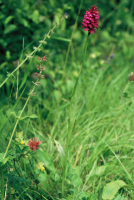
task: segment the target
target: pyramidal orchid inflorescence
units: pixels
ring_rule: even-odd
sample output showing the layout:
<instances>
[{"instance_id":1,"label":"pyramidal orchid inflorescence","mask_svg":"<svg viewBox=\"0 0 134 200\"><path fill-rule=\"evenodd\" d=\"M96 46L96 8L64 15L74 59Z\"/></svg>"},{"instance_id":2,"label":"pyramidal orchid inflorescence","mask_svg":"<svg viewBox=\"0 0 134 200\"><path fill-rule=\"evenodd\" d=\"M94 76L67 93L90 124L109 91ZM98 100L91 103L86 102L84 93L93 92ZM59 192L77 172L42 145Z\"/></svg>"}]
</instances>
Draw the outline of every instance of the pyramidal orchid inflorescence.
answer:
<instances>
[{"instance_id":1,"label":"pyramidal orchid inflorescence","mask_svg":"<svg viewBox=\"0 0 134 200\"><path fill-rule=\"evenodd\" d=\"M92 33L96 32L95 31L95 29L96 27L98 31L99 22L98 21L100 17L99 18L99 13L96 6L95 5L90 7L93 7L87 11L86 12L84 16L82 24L83 24L84 31L89 31L89 34Z\"/></svg>"}]
</instances>

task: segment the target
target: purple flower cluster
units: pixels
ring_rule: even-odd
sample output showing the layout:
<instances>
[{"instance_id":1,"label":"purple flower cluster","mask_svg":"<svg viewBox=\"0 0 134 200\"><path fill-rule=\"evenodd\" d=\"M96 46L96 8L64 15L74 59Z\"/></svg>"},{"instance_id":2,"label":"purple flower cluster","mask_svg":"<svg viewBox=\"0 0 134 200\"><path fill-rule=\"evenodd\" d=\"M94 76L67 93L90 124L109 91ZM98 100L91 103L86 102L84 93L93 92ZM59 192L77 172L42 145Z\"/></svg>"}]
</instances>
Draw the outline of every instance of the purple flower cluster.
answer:
<instances>
[{"instance_id":1,"label":"purple flower cluster","mask_svg":"<svg viewBox=\"0 0 134 200\"><path fill-rule=\"evenodd\" d=\"M100 17L99 18L99 13L96 6L95 5L90 7L93 7L87 11L86 12L84 16L82 24L83 24L84 31L89 31L89 33L94 33L95 31L94 27L95 29L96 27L98 31L98 28L99 24L98 20Z\"/></svg>"}]
</instances>

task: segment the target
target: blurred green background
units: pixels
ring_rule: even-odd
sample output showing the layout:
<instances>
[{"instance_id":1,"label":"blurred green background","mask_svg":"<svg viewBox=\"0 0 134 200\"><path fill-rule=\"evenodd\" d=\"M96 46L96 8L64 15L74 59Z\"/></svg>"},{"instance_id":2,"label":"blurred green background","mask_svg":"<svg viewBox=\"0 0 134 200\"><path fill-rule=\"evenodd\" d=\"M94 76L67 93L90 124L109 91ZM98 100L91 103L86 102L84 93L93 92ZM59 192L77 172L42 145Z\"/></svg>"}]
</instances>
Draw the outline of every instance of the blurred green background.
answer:
<instances>
[{"instance_id":1,"label":"blurred green background","mask_svg":"<svg viewBox=\"0 0 134 200\"><path fill-rule=\"evenodd\" d=\"M55 31L51 38L47 40L47 45L43 46L42 51L36 55L32 61L27 82L28 92L31 85L31 80L34 80L34 72L36 71L37 59L37 55L42 56L47 55L48 59L46 73L46 77L44 81L42 81L42 91L44 88L43 97L48 96L55 90L57 91L60 86L61 82L60 83L67 50L75 21L77 17L81 0L64 1L66 0L59 1L51 0L46 1L44 0L0 0L0 71L1 69L0 77L0 81L2 84L8 73L12 72L18 64L25 58L25 54L31 53L33 50L33 46L38 46L39 42L49 30L53 26L53 22L58 22L63 14L68 13L68 19L63 21L59 27ZM100 14L99 29L96 33L91 35L90 42L87 55L86 64L88 66L95 62L100 63L99 66L103 65L104 61L112 56L118 58L119 51L121 51L123 56L131 62L134 62L133 51L133 38L132 36L134 28L134 0L108 0L110 1L102 0L84 0L78 20L78 24L73 36L73 41L67 65L66 76L68 83L65 80L65 88L62 84L62 92L67 95L72 89L72 79L77 77L79 66L82 60L86 41L87 32L84 32L81 23L86 10L93 5L97 6ZM16 89L16 81L15 77L11 77L1 89L1 96L5 97L11 95L12 91ZM27 62L19 69L19 85L20 85L28 64ZM94 55L90 59L90 55L95 54L95 59L93 59ZM2 104L5 104L6 98L4 98Z\"/></svg>"}]
</instances>

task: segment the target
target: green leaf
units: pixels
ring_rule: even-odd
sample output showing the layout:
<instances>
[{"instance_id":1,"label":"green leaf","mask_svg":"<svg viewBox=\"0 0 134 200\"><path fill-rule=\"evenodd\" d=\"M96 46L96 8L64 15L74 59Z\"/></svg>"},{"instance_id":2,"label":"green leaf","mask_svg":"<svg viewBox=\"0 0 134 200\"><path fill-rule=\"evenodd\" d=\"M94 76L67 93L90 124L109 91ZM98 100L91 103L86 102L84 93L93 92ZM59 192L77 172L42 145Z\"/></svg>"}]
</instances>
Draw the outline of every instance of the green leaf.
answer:
<instances>
[{"instance_id":1,"label":"green leaf","mask_svg":"<svg viewBox=\"0 0 134 200\"><path fill-rule=\"evenodd\" d=\"M17 191L21 190L20 189L20 185L19 181L13 180L13 188Z\"/></svg>"},{"instance_id":2,"label":"green leaf","mask_svg":"<svg viewBox=\"0 0 134 200\"><path fill-rule=\"evenodd\" d=\"M4 31L4 34L7 34L12 32L17 29L17 26L13 24L12 24L8 26L7 26Z\"/></svg>"},{"instance_id":3,"label":"green leaf","mask_svg":"<svg viewBox=\"0 0 134 200\"><path fill-rule=\"evenodd\" d=\"M7 41L3 39L0 39L0 43L5 49L7 45Z\"/></svg>"},{"instance_id":4,"label":"green leaf","mask_svg":"<svg viewBox=\"0 0 134 200\"><path fill-rule=\"evenodd\" d=\"M26 119L29 118L34 119L32 118L37 118L39 117L35 114L33 114L29 116L26 116L19 118L21 122L22 121ZM14 111L10 111L12 112L8 112L7 115L9 116L13 115L17 120L18 118L18 117ZM19 115L20 115L19 111L18 114ZM21 111L20 110L20 112L21 112Z\"/></svg>"},{"instance_id":5,"label":"green leaf","mask_svg":"<svg viewBox=\"0 0 134 200\"><path fill-rule=\"evenodd\" d=\"M9 23L14 17L15 16L9 16L5 19L4 23L5 25Z\"/></svg>"},{"instance_id":6,"label":"green leaf","mask_svg":"<svg viewBox=\"0 0 134 200\"><path fill-rule=\"evenodd\" d=\"M128 200L128 199L124 197L124 195L122 196L123 195L117 194L115 198L112 200Z\"/></svg>"},{"instance_id":7,"label":"green leaf","mask_svg":"<svg viewBox=\"0 0 134 200\"><path fill-rule=\"evenodd\" d=\"M74 82L73 81L68 79L66 82L67 91L70 92L73 90L74 86Z\"/></svg>"},{"instance_id":8,"label":"green leaf","mask_svg":"<svg viewBox=\"0 0 134 200\"><path fill-rule=\"evenodd\" d=\"M81 180L79 172L78 173L77 168L73 168L71 165L70 168L68 172L68 179L73 185L77 190L78 188L82 183L82 180Z\"/></svg>"},{"instance_id":9,"label":"green leaf","mask_svg":"<svg viewBox=\"0 0 134 200\"><path fill-rule=\"evenodd\" d=\"M112 200L117 193L119 189L126 185L126 183L125 182L121 180L116 180L118 181L114 181L107 184L106 185L104 188L102 196L103 200L104 199Z\"/></svg>"},{"instance_id":10,"label":"green leaf","mask_svg":"<svg viewBox=\"0 0 134 200\"><path fill-rule=\"evenodd\" d=\"M23 131L19 132L16 132L16 139L17 137L20 141L23 140Z\"/></svg>"},{"instance_id":11,"label":"green leaf","mask_svg":"<svg viewBox=\"0 0 134 200\"><path fill-rule=\"evenodd\" d=\"M44 151L37 150L36 153L36 155L40 162L44 163L44 165L48 170L53 171L55 170L55 168L53 163L53 159L51 157L47 152L42 152Z\"/></svg>"},{"instance_id":12,"label":"green leaf","mask_svg":"<svg viewBox=\"0 0 134 200\"><path fill-rule=\"evenodd\" d=\"M101 176L104 172L106 168L106 166L104 165L102 166L96 167L93 172L92 175L92 176L96 175Z\"/></svg>"},{"instance_id":13,"label":"green leaf","mask_svg":"<svg viewBox=\"0 0 134 200\"><path fill-rule=\"evenodd\" d=\"M25 27L29 27L28 21L27 21L23 18L21 18L20 23L24 25Z\"/></svg>"},{"instance_id":14,"label":"green leaf","mask_svg":"<svg viewBox=\"0 0 134 200\"><path fill-rule=\"evenodd\" d=\"M58 102L59 99L61 95L60 91L56 90L54 90L53 93L56 100Z\"/></svg>"},{"instance_id":15,"label":"green leaf","mask_svg":"<svg viewBox=\"0 0 134 200\"><path fill-rule=\"evenodd\" d=\"M6 163L9 159L9 157L7 157L3 159L5 153L0 153L0 167L6 164Z\"/></svg>"},{"instance_id":16,"label":"green leaf","mask_svg":"<svg viewBox=\"0 0 134 200\"><path fill-rule=\"evenodd\" d=\"M51 37L51 38L61 41L67 42L71 42L71 40L66 38L58 37Z\"/></svg>"},{"instance_id":17,"label":"green leaf","mask_svg":"<svg viewBox=\"0 0 134 200\"><path fill-rule=\"evenodd\" d=\"M41 183L45 182L44 183L47 181L47 174L43 173L40 173L37 179L39 179L37 180Z\"/></svg>"},{"instance_id":18,"label":"green leaf","mask_svg":"<svg viewBox=\"0 0 134 200\"><path fill-rule=\"evenodd\" d=\"M34 21L36 23L40 22L39 21L39 11L38 10L34 10L31 17L32 21Z\"/></svg>"},{"instance_id":19,"label":"green leaf","mask_svg":"<svg viewBox=\"0 0 134 200\"><path fill-rule=\"evenodd\" d=\"M29 116L21 117L20 120L22 121L28 118L34 119L32 118L37 118L39 117L35 114L33 114Z\"/></svg>"},{"instance_id":20,"label":"green leaf","mask_svg":"<svg viewBox=\"0 0 134 200\"><path fill-rule=\"evenodd\" d=\"M4 154L5 153L0 153L0 161L2 161Z\"/></svg>"},{"instance_id":21,"label":"green leaf","mask_svg":"<svg viewBox=\"0 0 134 200\"><path fill-rule=\"evenodd\" d=\"M25 146L21 151L21 153L22 153L29 150L29 146Z\"/></svg>"},{"instance_id":22,"label":"green leaf","mask_svg":"<svg viewBox=\"0 0 134 200\"><path fill-rule=\"evenodd\" d=\"M32 59L31 59L26 69L22 80L21 83L20 87L19 88L19 92L25 83L27 79L29 71L31 65Z\"/></svg>"},{"instance_id":23,"label":"green leaf","mask_svg":"<svg viewBox=\"0 0 134 200\"><path fill-rule=\"evenodd\" d=\"M59 152L62 164L63 164L64 159L65 155L65 152L63 148L59 142L55 140L54 140L57 148Z\"/></svg>"},{"instance_id":24,"label":"green leaf","mask_svg":"<svg viewBox=\"0 0 134 200\"><path fill-rule=\"evenodd\" d=\"M96 200L98 196L98 193L94 194L92 194L90 198L92 200ZM87 199L86 198L86 200L87 200Z\"/></svg>"}]
</instances>

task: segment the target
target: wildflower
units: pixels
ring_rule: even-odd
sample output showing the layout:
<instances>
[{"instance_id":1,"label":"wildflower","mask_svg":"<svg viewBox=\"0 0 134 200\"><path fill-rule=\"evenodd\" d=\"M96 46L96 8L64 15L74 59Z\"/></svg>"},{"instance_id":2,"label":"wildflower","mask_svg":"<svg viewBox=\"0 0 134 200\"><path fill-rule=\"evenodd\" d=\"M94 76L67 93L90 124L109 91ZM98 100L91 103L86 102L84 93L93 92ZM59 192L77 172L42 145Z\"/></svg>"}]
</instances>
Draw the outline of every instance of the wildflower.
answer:
<instances>
[{"instance_id":1,"label":"wildflower","mask_svg":"<svg viewBox=\"0 0 134 200\"><path fill-rule=\"evenodd\" d=\"M46 58L47 60L46 54L45 56L41 58L41 57L38 56L37 60L38 59L42 62L43 61L47 61Z\"/></svg>"},{"instance_id":2,"label":"wildflower","mask_svg":"<svg viewBox=\"0 0 134 200\"><path fill-rule=\"evenodd\" d=\"M36 96L36 93L32 93L33 96Z\"/></svg>"},{"instance_id":3,"label":"wildflower","mask_svg":"<svg viewBox=\"0 0 134 200\"><path fill-rule=\"evenodd\" d=\"M132 71L130 75L129 73L129 81L134 81L134 74L133 76L134 73Z\"/></svg>"},{"instance_id":4,"label":"wildflower","mask_svg":"<svg viewBox=\"0 0 134 200\"><path fill-rule=\"evenodd\" d=\"M43 167L41 167L40 170L42 171L46 168Z\"/></svg>"},{"instance_id":5,"label":"wildflower","mask_svg":"<svg viewBox=\"0 0 134 200\"><path fill-rule=\"evenodd\" d=\"M37 65L37 69L40 70L45 71L45 67ZM37 76L37 73L36 74Z\"/></svg>"},{"instance_id":6,"label":"wildflower","mask_svg":"<svg viewBox=\"0 0 134 200\"><path fill-rule=\"evenodd\" d=\"M28 144L32 151L34 151L38 149L39 148L39 144L43 141L37 141L37 137L36 140L34 137L33 139L31 138L29 142L28 143Z\"/></svg>"},{"instance_id":7,"label":"wildflower","mask_svg":"<svg viewBox=\"0 0 134 200\"><path fill-rule=\"evenodd\" d=\"M43 40L38 41L42 44L45 44L43 45L47 44L47 42Z\"/></svg>"},{"instance_id":8,"label":"wildflower","mask_svg":"<svg viewBox=\"0 0 134 200\"><path fill-rule=\"evenodd\" d=\"M44 75L39 74L36 72L35 71L35 75L40 78L44 79Z\"/></svg>"},{"instance_id":9,"label":"wildflower","mask_svg":"<svg viewBox=\"0 0 134 200\"><path fill-rule=\"evenodd\" d=\"M24 141L19 142L23 145L24 143Z\"/></svg>"},{"instance_id":10,"label":"wildflower","mask_svg":"<svg viewBox=\"0 0 134 200\"><path fill-rule=\"evenodd\" d=\"M37 64L37 69L40 70L40 66L38 65Z\"/></svg>"},{"instance_id":11,"label":"wildflower","mask_svg":"<svg viewBox=\"0 0 134 200\"><path fill-rule=\"evenodd\" d=\"M26 57L28 58L32 58L34 57L29 54L26 54Z\"/></svg>"},{"instance_id":12,"label":"wildflower","mask_svg":"<svg viewBox=\"0 0 134 200\"><path fill-rule=\"evenodd\" d=\"M44 71L45 71L45 67L41 66L41 70Z\"/></svg>"},{"instance_id":13,"label":"wildflower","mask_svg":"<svg viewBox=\"0 0 134 200\"><path fill-rule=\"evenodd\" d=\"M45 167L43 167L44 163L40 162L39 162L36 167L37 167L39 170L44 171Z\"/></svg>"},{"instance_id":14,"label":"wildflower","mask_svg":"<svg viewBox=\"0 0 134 200\"><path fill-rule=\"evenodd\" d=\"M32 81L33 84L37 86L40 86L41 84L41 82L34 82Z\"/></svg>"},{"instance_id":15,"label":"wildflower","mask_svg":"<svg viewBox=\"0 0 134 200\"><path fill-rule=\"evenodd\" d=\"M94 27L95 29L96 27L98 31L99 22L98 24L98 19L100 18L99 15L99 11L98 13L97 8L94 4L94 6L90 6L93 8L88 10L90 11L86 11L85 15L84 16L82 24L83 24L84 31L89 31L89 34L92 33L96 32L95 31Z\"/></svg>"},{"instance_id":16,"label":"wildflower","mask_svg":"<svg viewBox=\"0 0 134 200\"><path fill-rule=\"evenodd\" d=\"M46 54L43 58L42 56L42 61L47 61L46 58L47 60Z\"/></svg>"},{"instance_id":17,"label":"wildflower","mask_svg":"<svg viewBox=\"0 0 134 200\"><path fill-rule=\"evenodd\" d=\"M36 71L35 74L36 76L40 76L39 75Z\"/></svg>"},{"instance_id":18,"label":"wildflower","mask_svg":"<svg viewBox=\"0 0 134 200\"><path fill-rule=\"evenodd\" d=\"M104 60L101 60L100 63L102 66L104 64Z\"/></svg>"},{"instance_id":19,"label":"wildflower","mask_svg":"<svg viewBox=\"0 0 134 200\"><path fill-rule=\"evenodd\" d=\"M28 157L29 156L25 155L25 158L28 159Z\"/></svg>"},{"instance_id":20,"label":"wildflower","mask_svg":"<svg viewBox=\"0 0 134 200\"><path fill-rule=\"evenodd\" d=\"M13 168L8 169L12 172L13 170L14 172L14 168Z\"/></svg>"},{"instance_id":21,"label":"wildflower","mask_svg":"<svg viewBox=\"0 0 134 200\"><path fill-rule=\"evenodd\" d=\"M42 60L42 58L38 56L38 58L36 59Z\"/></svg>"},{"instance_id":22,"label":"wildflower","mask_svg":"<svg viewBox=\"0 0 134 200\"><path fill-rule=\"evenodd\" d=\"M66 13L62 16L67 19L68 17L68 13Z\"/></svg>"},{"instance_id":23,"label":"wildflower","mask_svg":"<svg viewBox=\"0 0 134 200\"><path fill-rule=\"evenodd\" d=\"M96 58L96 54L92 54L90 55L92 58Z\"/></svg>"}]
</instances>

